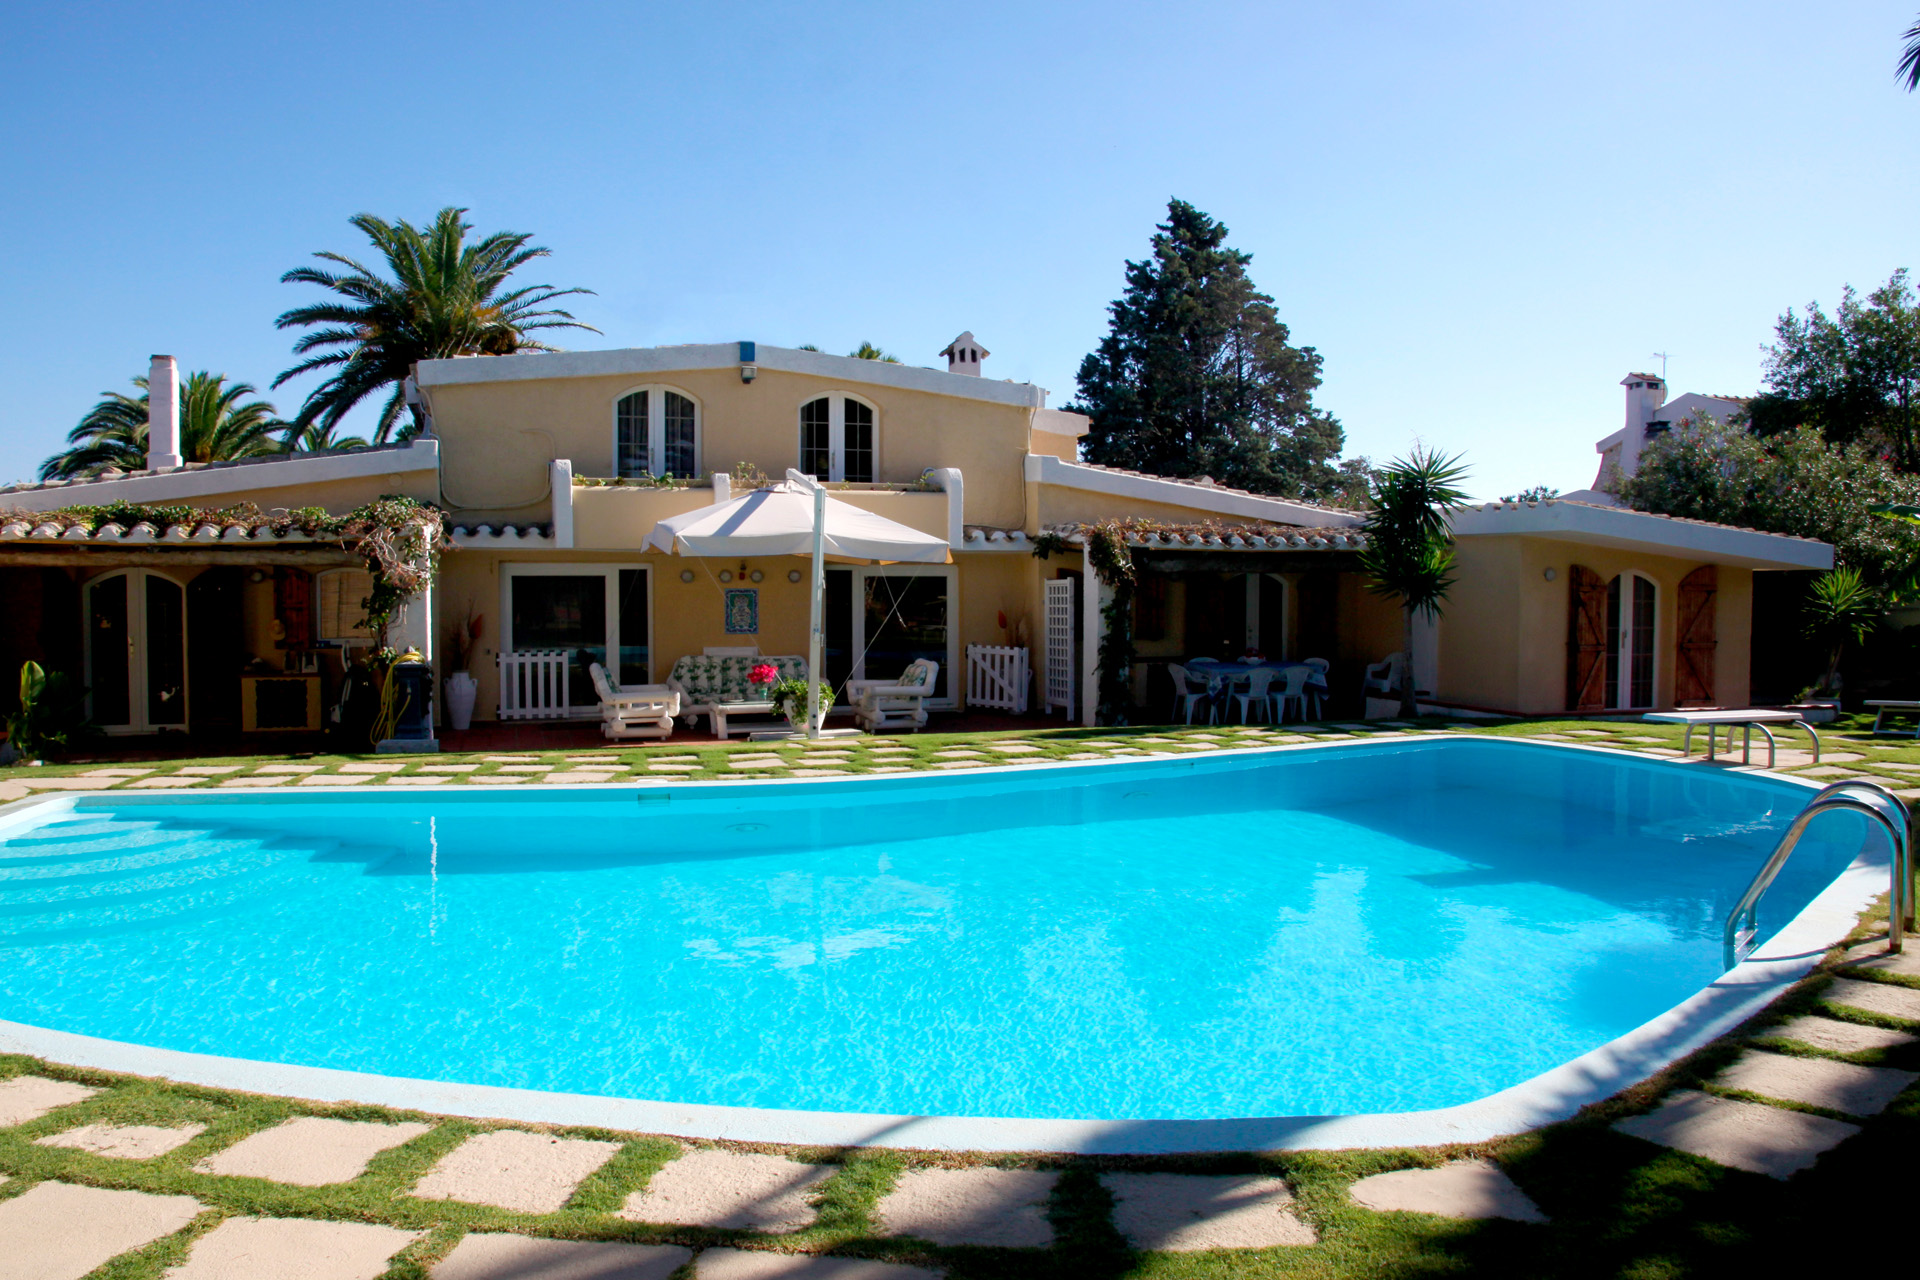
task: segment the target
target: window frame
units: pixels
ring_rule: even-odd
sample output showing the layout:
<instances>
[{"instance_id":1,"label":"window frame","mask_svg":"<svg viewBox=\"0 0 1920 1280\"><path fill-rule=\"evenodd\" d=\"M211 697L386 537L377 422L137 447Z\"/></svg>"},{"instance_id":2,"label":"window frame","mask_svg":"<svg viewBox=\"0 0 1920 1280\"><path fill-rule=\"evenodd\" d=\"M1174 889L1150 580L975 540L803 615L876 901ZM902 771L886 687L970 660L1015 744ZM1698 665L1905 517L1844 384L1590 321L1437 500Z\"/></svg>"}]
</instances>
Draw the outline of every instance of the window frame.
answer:
<instances>
[{"instance_id":1,"label":"window frame","mask_svg":"<svg viewBox=\"0 0 1920 1280\"><path fill-rule=\"evenodd\" d=\"M320 618L321 581L328 578L356 574L364 575L371 585L372 575L368 570L345 567L337 567L318 571L313 576L313 606L315 618L314 640L317 646L347 648L358 646L372 646L375 638L370 627L364 635L326 635L321 633ZM358 601L346 607L357 610Z\"/></svg>"},{"instance_id":2,"label":"window frame","mask_svg":"<svg viewBox=\"0 0 1920 1280\"><path fill-rule=\"evenodd\" d=\"M805 396L795 408L796 468L807 474L804 464L806 459L804 414L807 407L822 399L828 400L828 427L829 459L828 476L815 478L824 483L846 483L846 401L852 401L867 409L872 416L872 474L870 479L853 483L878 483L882 472L882 412L880 406L866 396L842 389L835 388Z\"/></svg>"},{"instance_id":3,"label":"window frame","mask_svg":"<svg viewBox=\"0 0 1920 1280\"><path fill-rule=\"evenodd\" d=\"M694 467L685 477L675 473L675 479L697 479L704 475L704 404L699 397L679 386L665 383L644 383L627 387L613 396L610 405L610 476L621 477L620 420L621 405L628 397L644 392L649 396L647 420L647 475L665 475L659 465L664 461L665 445L664 396L668 393L680 396L692 404L694 411Z\"/></svg>"}]
</instances>

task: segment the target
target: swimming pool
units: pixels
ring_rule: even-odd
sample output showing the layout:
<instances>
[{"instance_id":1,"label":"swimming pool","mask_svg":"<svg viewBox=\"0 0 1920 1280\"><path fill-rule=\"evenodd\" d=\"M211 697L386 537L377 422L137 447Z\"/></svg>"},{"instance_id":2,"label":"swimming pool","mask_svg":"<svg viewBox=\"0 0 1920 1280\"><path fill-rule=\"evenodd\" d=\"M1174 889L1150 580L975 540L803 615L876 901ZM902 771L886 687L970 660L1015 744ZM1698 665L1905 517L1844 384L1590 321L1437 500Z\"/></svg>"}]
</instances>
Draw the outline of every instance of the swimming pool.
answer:
<instances>
[{"instance_id":1,"label":"swimming pool","mask_svg":"<svg viewBox=\"0 0 1920 1280\"><path fill-rule=\"evenodd\" d=\"M542 791L63 798L0 828L0 1019L171 1051L477 1086L691 1105L886 1115L1161 1121L1414 1112L1456 1107L1521 1084L1629 1033L1719 980L1721 920L1809 792L1791 783L1566 748L1458 738L883 780ZM1799 912L1861 853L1865 822L1843 814L1818 823L1761 906L1762 940Z\"/></svg>"}]
</instances>

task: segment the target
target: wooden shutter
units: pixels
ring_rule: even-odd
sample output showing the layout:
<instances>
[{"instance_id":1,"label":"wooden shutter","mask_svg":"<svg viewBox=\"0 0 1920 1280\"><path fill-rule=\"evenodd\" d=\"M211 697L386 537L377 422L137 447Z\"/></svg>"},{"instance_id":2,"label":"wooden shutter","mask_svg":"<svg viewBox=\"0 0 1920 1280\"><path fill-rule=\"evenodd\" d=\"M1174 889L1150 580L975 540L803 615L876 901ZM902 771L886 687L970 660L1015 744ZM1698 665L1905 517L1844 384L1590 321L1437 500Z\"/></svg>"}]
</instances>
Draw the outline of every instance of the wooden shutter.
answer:
<instances>
[{"instance_id":1,"label":"wooden shutter","mask_svg":"<svg viewBox=\"0 0 1920 1280\"><path fill-rule=\"evenodd\" d=\"M1567 707L1573 711L1599 710L1605 706L1607 629L1607 585L1594 571L1576 564L1569 567L1569 614L1567 680Z\"/></svg>"},{"instance_id":2,"label":"wooden shutter","mask_svg":"<svg viewBox=\"0 0 1920 1280\"><path fill-rule=\"evenodd\" d=\"M314 642L312 584L312 578L304 569L280 567L274 570L275 611L283 629L283 637L278 646L290 650L303 650L311 647Z\"/></svg>"},{"instance_id":3,"label":"wooden shutter","mask_svg":"<svg viewBox=\"0 0 1920 1280\"><path fill-rule=\"evenodd\" d=\"M1716 623L1717 568L1709 564L1693 570L1680 582L1675 692L1676 705L1715 703L1714 667L1717 644Z\"/></svg>"}]
</instances>

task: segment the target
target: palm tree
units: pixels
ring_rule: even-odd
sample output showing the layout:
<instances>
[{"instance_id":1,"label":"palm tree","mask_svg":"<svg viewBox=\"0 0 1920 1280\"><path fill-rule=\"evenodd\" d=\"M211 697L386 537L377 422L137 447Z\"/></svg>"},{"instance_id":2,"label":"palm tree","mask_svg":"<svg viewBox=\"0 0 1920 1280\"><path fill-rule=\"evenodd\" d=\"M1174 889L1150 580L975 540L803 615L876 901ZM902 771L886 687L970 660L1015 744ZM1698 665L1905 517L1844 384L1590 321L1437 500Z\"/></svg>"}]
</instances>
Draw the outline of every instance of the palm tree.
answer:
<instances>
[{"instance_id":1,"label":"palm tree","mask_svg":"<svg viewBox=\"0 0 1920 1280\"><path fill-rule=\"evenodd\" d=\"M466 208L442 209L423 230L403 220L393 224L364 212L350 219L384 258L391 280L343 255L320 251L313 256L346 269L300 267L283 274L282 282L320 285L338 298L286 311L276 322L279 328L323 326L302 336L293 347L297 357L320 351L274 379L274 388L304 373L323 369L331 375L310 393L293 423L297 435L318 424L328 436L348 412L369 396L391 387L372 436L376 445L392 439L404 404L404 381L420 360L477 354L498 355L556 349L527 336L534 331L557 328L596 329L547 304L562 296L592 292L583 288L559 289L544 284L505 289L509 276L528 261L549 255L547 249L528 245L531 235L500 231L467 245ZM425 426L417 406L398 436L407 439Z\"/></svg>"},{"instance_id":2,"label":"palm tree","mask_svg":"<svg viewBox=\"0 0 1920 1280\"><path fill-rule=\"evenodd\" d=\"M336 436L337 426L324 426L316 422L290 433L287 440L287 448L292 451L309 452L361 449L370 448L370 442L361 436Z\"/></svg>"},{"instance_id":3,"label":"palm tree","mask_svg":"<svg viewBox=\"0 0 1920 1280\"><path fill-rule=\"evenodd\" d=\"M227 383L225 375L196 370L188 375L181 386L180 416L181 454L187 462L215 462L274 453L282 448L275 435L289 426L277 418L274 406L263 400L246 400L258 390L246 382ZM109 469L135 471L147 468L149 399L147 377L141 376L131 380L141 393L137 398L108 391L68 435L69 448L48 458L40 467L41 480L94 477Z\"/></svg>"},{"instance_id":4,"label":"palm tree","mask_svg":"<svg viewBox=\"0 0 1920 1280\"><path fill-rule=\"evenodd\" d=\"M1407 459L1397 459L1381 470L1373 492L1373 507L1364 526L1367 545L1360 558L1372 593L1401 601L1403 613L1403 652L1406 656L1399 715L1406 719L1418 714L1413 664L1413 625L1416 612L1434 618L1455 581L1449 511L1465 502L1469 495L1459 485L1468 472L1457 454L1449 458L1417 447Z\"/></svg>"},{"instance_id":5,"label":"palm tree","mask_svg":"<svg viewBox=\"0 0 1920 1280\"><path fill-rule=\"evenodd\" d=\"M1902 57L1897 67L1896 78L1903 81L1909 93L1920 87L1920 20L1902 34L1905 44Z\"/></svg>"},{"instance_id":6,"label":"palm tree","mask_svg":"<svg viewBox=\"0 0 1920 1280\"><path fill-rule=\"evenodd\" d=\"M864 341L855 350L849 353L850 358L871 360L888 363L900 363L899 358L882 350L870 342Z\"/></svg>"}]
</instances>

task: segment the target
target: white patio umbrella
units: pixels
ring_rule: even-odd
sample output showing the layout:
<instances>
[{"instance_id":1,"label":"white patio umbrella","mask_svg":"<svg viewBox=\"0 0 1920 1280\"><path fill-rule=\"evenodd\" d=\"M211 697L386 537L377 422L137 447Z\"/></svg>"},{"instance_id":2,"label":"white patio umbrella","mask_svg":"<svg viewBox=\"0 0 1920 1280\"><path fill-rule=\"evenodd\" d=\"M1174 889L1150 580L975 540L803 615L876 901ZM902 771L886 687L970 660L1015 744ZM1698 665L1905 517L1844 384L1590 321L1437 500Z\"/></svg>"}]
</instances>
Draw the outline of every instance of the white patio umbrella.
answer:
<instances>
[{"instance_id":1,"label":"white patio umbrella","mask_svg":"<svg viewBox=\"0 0 1920 1280\"><path fill-rule=\"evenodd\" d=\"M811 477L790 468L784 482L719 504L658 521L644 546L672 554L726 558L797 554L812 557L807 732L809 738L818 738L818 674L822 661L825 556L884 562L945 563L951 560L947 541L833 498Z\"/></svg>"}]
</instances>

